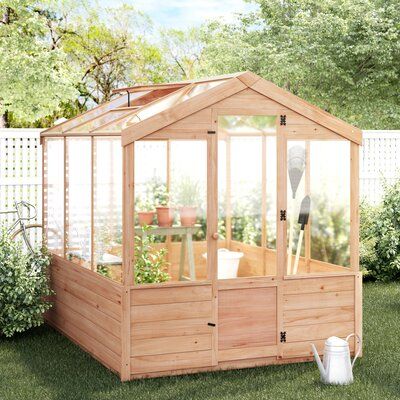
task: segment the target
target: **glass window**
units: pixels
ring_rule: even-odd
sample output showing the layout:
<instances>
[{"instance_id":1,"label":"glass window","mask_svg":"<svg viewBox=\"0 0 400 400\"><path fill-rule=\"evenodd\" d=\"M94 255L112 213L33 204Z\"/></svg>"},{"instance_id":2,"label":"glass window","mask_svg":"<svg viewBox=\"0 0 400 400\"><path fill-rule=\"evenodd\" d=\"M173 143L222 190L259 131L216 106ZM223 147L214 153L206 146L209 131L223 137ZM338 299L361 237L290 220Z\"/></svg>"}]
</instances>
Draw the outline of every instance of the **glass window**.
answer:
<instances>
[{"instance_id":1,"label":"glass window","mask_svg":"<svg viewBox=\"0 0 400 400\"><path fill-rule=\"evenodd\" d=\"M227 115L218 117L218 160L219 164L218 183L219 213L218 223L220 237L218 255L218 275L219 279L253 276L276 275L276 139L275 135L276 116Z\"/></svg>"},{"instance_id":2,"label":"glass window","mask_svg":"<svg viewBox=\"0 0 400 400\"><path fill-rule=\"evenodd\" d=\"M348 141L342 140L308 140L304 141L288 141L287 147L288 187L288 247L287 274L343 272L347 271L342 267L349 267L350 261L350 244L349 240L350 226L350 145Z\"/></svg>"},{"instance_id":3,"label":"glass window","mask_svg":"<svg viewBox=\"0 0 400 400\"><path fill-rule=\"evenodd\" d=\"M94 265L97 272L105 276L114 280L121 281L122 263L122 150L120 138L94 138L94 170L93 174L94 182L93 207L94 229Z\"/></svg>"},{"instance_id":4,"label":"glass window","mask_svg":"<svg viewBox=\"0 0 400 400\"><path fill-rule=\"evenodd\" d=\"M207 148L206 141L172 141L139 141L135 143L135 258L135 284L158 283L183 280L207 279L206 228L207 173Z\"/></svg>"},{"instance_id":5,"label":"glass window","mask_svg":"<svg viewBox=\"0 0 400 400\"><path fill-rule=\"evenodd\" d=\"M45 224L47 227L47 246L50 251L60 256L64 256L64 138L56 139L50 138L46 139L45 172L45 199L46 203L45 208Z\"/></svg>"},{"instance_id":6,"label":"glass window","mask_svg":"<svg viewBox=\"0 0 400 400\"><path fill-rule=\"evenodd\" d=\"M86 268L91 268L91 152L91 138L67 138L67 161L66 165L68 186L66 203L67 211L67 225L66 230L67 238L67 259Z\"/></svg>"}]
</instances>

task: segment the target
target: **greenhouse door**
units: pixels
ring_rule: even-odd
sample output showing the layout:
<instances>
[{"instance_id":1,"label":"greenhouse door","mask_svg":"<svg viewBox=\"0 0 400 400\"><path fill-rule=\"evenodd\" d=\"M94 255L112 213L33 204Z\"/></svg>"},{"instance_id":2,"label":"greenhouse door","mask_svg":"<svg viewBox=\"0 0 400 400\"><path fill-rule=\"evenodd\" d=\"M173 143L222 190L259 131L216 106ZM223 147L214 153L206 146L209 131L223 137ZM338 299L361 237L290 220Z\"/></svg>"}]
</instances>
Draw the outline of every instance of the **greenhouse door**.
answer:
<instances>
[{"instance_id":1,"label":"greenhouse door","mask_svg":"<svg viewBox=\"0 0 400 400\"><path fill-rule=\"evenodd\" d=\"M213 253L215 280L218 291L217 323L218 329L217 358L219 363L258 358L277 358L277 276L276 232L277 164L276 116L227 114L224 109L224 115L214 111L214 121L217 134L210 135L209 154L213 160L209 163L214 184L210 190L209 207L214 210L209 223L214 229L211 236L209 253Z\"/></svg>"}]
</instances>

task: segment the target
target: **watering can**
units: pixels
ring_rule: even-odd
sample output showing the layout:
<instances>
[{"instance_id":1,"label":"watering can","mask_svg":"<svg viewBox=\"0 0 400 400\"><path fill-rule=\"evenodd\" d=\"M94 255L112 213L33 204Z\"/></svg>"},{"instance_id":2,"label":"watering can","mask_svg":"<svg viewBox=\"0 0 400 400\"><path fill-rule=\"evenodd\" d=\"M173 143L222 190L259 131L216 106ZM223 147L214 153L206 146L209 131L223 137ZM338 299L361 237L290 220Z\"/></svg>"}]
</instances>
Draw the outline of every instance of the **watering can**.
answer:
<instances>
[{"instance_id":1,"label":"watering can","mask_svg":"<svg viewBox=\"0 0 400 400\"><path fill-rule=\"evenodd\" d=\"M348 337L344 340L335 336L329 337L325 342L324 354L322 363L314 344L311 344L315 359L319 367L322 383L331 384L345 385L353 382L353 374L352 369L357 358L361 351L361 339L359 335L353 333L347 336ZM348 340L353 336L357 338L357 345L358 349L352 362L351 360Z\"/></svg>"}]
</instances>

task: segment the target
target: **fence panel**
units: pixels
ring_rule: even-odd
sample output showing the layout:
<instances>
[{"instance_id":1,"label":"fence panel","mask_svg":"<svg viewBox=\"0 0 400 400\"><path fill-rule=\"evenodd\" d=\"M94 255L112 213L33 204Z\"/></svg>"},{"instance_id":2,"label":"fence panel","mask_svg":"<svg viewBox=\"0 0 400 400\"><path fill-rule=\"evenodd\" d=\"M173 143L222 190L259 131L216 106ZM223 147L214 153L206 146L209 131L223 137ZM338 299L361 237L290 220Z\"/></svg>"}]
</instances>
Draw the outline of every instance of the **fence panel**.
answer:
<instances>
[{"instance_id":1,"label":"fence panel","mask_svg":"<svg viewBox=\"0 0 400 400\"><path fill-rule=\"evenodd\" d=\"M42 200L41 189L42 181L41 174L42 156L40 142L40 129L0 129L0 211L13 209L14 202L24 200L36 206L38 214L35 220L30 221L30 223L41 223L42 207ZM9 226L15 219L15 215L11 214L0 215L0 223L4 223Z\"/></svg>"}]
</instances>

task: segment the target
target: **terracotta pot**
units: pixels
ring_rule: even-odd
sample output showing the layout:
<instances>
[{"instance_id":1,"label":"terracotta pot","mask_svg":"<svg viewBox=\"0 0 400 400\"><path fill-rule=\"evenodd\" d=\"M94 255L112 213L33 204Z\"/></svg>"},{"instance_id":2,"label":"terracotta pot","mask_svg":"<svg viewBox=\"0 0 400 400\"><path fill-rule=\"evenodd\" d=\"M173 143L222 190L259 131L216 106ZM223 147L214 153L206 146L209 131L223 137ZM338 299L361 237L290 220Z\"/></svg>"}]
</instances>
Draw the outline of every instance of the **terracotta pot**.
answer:
<instances>
[{"instance_id":1,"label":"terracotta pot","mask_svg":"<svg viewBox=\"0 0 400 400\"><path fill-rule=\"evenodd\" d=\"M180 209L180 217L181 225L184 226L194 226L196 221L197 213L197 207L191 206L185 206Z\"/></svg>"},{"instance_id":2,"label":"terracotta pot","mask_svg":"<svg viewBox=\"0 0 400 400\"><path fill-rule=\"evenodd\" d=\"M144 225L151 225L153 221L155 213L154 211L142 211L138 212L138 217L139 225L143 226Z\"/></svg>"},{"instance_id":3,"label":"terracotta pot","mask_svg":"<svg viewBox=\"0 0 400 400\"><path fill-rule=\"evenodd\" d=\"M172 226L174 217L174 209L169 207L156 207L158 224L161 227L168 227Z\"/></svg>"}]
</instances>

